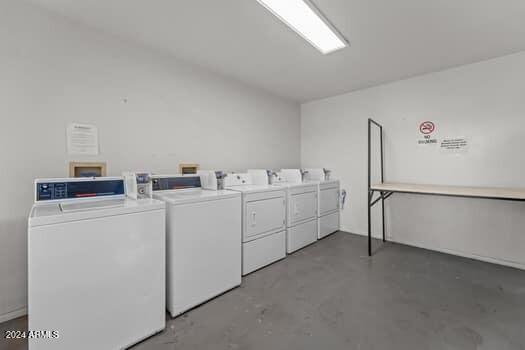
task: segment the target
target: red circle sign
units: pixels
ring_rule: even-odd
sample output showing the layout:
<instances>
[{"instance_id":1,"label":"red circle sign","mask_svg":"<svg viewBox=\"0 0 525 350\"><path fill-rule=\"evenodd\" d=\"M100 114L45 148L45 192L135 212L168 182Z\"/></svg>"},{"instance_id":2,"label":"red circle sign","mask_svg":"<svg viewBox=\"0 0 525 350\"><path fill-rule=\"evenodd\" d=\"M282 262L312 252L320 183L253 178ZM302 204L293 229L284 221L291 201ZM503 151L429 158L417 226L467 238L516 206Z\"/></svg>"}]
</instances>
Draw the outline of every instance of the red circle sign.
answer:
<instances>
[{"instance_id":1,"label":"red circle sign","mask_svg":"<svg viewBox=\"0 0 525 350\"><path fill-rule=\"evenodd\" d=\"M425 135L430 134L435 130L435 125L433 122L429 121L426 121L420 124L420 132Z\"/></svg>"}]
</instances>

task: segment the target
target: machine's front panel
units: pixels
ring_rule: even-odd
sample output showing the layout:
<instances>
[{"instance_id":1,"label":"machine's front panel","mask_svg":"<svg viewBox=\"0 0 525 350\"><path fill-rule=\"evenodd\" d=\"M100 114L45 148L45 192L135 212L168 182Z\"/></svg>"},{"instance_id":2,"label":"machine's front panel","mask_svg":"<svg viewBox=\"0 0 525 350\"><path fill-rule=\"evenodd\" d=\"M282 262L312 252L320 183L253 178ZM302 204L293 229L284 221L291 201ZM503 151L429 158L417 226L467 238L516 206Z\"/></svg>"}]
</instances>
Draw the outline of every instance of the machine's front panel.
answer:
<instances>
[{"instance_id":1,"label":"machine's front panel","mask_svg":"<svg viewBox=\"0 0 525 350\"><path fill-rule=\"evenodd\" d=\"M28 298L30 315L29 320L29 330L57 330L60 337L55 339L35 338L29 339L29 349L42 350L100 349L122 349L165 328L165 212L160 210L133 213L129 215L103 216L93 219L81 220L30 228L28 237L29 243L28 277L29 281ZM94 334L101 329L111 330L92 337L85 334Z\"/></svg>"},{"instance_id":2,"label":"machine's front panel","mask_svg":"<svg viewBox=\"0 0 525 350\"><path fill-rule=\"evenodd\" d=\"M340 220L340 216L339 212L335 212L330 214L322 216L319 219L319 223L318 238L320 239L326 236L339 230Z\"/></svg>"},{"instance_id":3,"label":"machine's front panel","mask_svg":"<svg viewBox=\"0 0 525 350\"><path fill-rule=\"evenodd\" d=\"M339 209L339 188L329 188L320 191L320 199L319 197L320 205L320 211L319 216L329 212L334 211Z\"/></svg>"},{"instance_id":4,"label":"machine's front panel","mask_svg":"<svg viewBox=\"0 0 525 350\"><path fill-rule=\"evenodd\" d=\"M249 202L245 203L244 220L245 229L244 234L244 239L249 239L268 232L277 231L285 228L285 200L281 197Z\"/></svg>"},{"instance_id":5,"label":"machine's front panel","mask_svg":"<svg viewBox=\"0 0 525 350\"><path fill-rule=\"evenodd\" d=\"M317 192L308 192L306 193L296 194L289 196L289 221L288 226L298 222L317 217Z\"/></svg>"},{"instance_id":6,"label":"machine's front panel","mask_svg":"<svg viewBox=\"0 0 525 350\"><path fill-rule=\"evenodd\" d=\"M169 205L167 213L167 282L167 307L172 316L176 316L240 284L241 280L241 198L237 197L218 200L198 202L180 205Z\"/></svg>"}]
</instances>

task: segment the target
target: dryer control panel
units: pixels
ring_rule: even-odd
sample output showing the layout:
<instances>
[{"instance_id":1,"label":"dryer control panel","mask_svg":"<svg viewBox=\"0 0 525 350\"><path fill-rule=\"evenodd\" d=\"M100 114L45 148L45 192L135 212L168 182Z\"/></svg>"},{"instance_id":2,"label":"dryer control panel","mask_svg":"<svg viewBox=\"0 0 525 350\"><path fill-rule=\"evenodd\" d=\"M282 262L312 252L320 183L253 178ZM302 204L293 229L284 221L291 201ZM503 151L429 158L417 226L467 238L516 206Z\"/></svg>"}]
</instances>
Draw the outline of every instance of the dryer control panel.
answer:
<instances>
[{"instance_id":1,"label":"dryer control panel","mask_svg":"<svg viewBox=\"0 0 525 350\"><path fill-rule=\"evenodd\" d=\"M36 196L35 200L38 202L56 200L74 199L96 197L100 197L120 195L124 195L124 183L123 179L112 178L110 179L98 178L96 179L81 180L79 179L60 179L56 180L52 179L42 180L37 180L35 184L36 188Z\"/></svg>"},{"instance_id":2,"label":"dryer control panel","mask_svg":"<svg viewBox=\"0 0 525 350\"><path fill-rule=\"evenodd\" d=\"M225 186L229 187L234 186L246 185L250 185L254 184L252 176L252 174L248 173L230 173L225 179Z\"/></svg>"}]
</instances>

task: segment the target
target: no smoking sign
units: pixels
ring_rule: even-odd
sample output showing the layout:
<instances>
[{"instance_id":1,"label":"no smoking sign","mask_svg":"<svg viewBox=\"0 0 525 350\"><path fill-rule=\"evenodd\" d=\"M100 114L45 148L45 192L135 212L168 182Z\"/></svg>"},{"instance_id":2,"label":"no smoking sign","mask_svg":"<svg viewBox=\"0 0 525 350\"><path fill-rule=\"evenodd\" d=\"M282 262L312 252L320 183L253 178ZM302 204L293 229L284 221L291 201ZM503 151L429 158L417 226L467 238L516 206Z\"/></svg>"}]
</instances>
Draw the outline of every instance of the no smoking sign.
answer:
<instances>
[{"instance_id":1,"label":"no smoking sign","mask_svg":"<svg viewBox=\"0 0 525 350\"><path fill-rule=\"evenodd\" d=\"M420 122L419 129L420 133L423 135L423 139L418 139L417 143L420 145L433 145L438 143L436 138L433 138L431 134L435 131L436 127L435 123L431 121L425 121L421 123Z\"/></svg>"},{"instance_id":2,"label":"no smoking sign","mask_svg":"<svg viewBox=\"0 0 525 350\"><path fill-rule=\"evenodd\" d=\"M420 124L420 132L425 135L431 134L435 129L435 125L433 122L429 121L425 121Z\"/></svg>"}]
</instances>

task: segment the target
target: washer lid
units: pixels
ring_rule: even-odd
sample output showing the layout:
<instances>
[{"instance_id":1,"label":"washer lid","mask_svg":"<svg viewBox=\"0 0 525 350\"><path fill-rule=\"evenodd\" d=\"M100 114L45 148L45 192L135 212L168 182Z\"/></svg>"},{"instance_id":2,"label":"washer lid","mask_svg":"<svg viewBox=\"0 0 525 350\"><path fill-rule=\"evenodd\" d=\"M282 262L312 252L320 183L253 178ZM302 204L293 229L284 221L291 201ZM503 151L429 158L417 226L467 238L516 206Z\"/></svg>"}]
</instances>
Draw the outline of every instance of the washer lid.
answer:
<instances>
[{"instance_id":1,"label":"washer lid","mask_svg":"<svg viewBox=\"0 0 525 350\"><path fill-rule=\"evenodd\" d=\"M153 196L157 199L166 202L170 204L180 204L193 203L207 201L218 200L230 198L240 197L240 193L234 191L222 190L215 190L190 189L186 190L177 190L157 191L153 192Z\"/></svg>"},{"instance_id":2,"label":"washer lid","mask_svg":"<svg viewBox=\"0 0 525 350\"><path fill-rule=\"evenodd\" d=\"M160 201L152 199L144 199L136 200L123 198L117 199L101 199L75 202L75 201L49 203L43 204L35 204L32 209L30 214L28 223L30 227L63 223L82 220L121 215L154 210L161 210L165 208L165 204Z\"/></svg>"},{"instance_id":3,"label":"washer lid","mask_svg":"<svg viewBox=\"0 0 525 350\"><path fill-rule=\"evenodd\" d=\"M94 210L112 208L119 208L125 206L125 199L111 199L107 200L88 202L73 202L59 203L59 207L63 213L76 212L90 210Z\"/></svg>"},{"instance_id":4,"label":"washer lid","mask_svg":"<svg viewBox=\"0 0 525 350\"><path fill-rule=\"evenodd\" d=\"M242 185L232 186L226 187L227 190L236 191L244 193L251 193L266 192L277 191L281 191L284 189L283 188L271 185L254 185L248 184L246 185Z\"/></svg>"}]
</instances>

